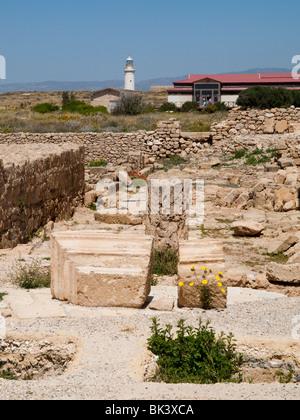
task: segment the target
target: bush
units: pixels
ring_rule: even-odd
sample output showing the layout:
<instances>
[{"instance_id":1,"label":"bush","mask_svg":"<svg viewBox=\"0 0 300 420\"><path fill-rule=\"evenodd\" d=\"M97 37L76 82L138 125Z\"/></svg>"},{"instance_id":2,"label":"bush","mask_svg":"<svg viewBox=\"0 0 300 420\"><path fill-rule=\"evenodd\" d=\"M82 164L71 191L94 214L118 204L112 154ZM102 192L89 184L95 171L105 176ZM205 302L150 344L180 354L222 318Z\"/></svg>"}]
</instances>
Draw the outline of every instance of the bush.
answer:
<instances>
[{"instance_id":1,"label":"bush","mask_svg":"<svg viewBox=\"0 0 300 420\"><path fill-rule=\"evenodd\" d=\"M166 102L159 108L160 113L161 112L177 112L178 110L175 104L174 103Z\"/></svg>"},{"instance_id":2,"label":"bush","mask_svg":"<svg viewBox=\"0 0 300 420\"><path fill-rule=\"evenodd\" d=\"M166 248L159 251L154 249L153 266L153 274L160 276L170 275L169 276L178 274L178 258L177 251L170 248Z\"/></svg>"},{"instance_id":3,"label":"bush","mask_svg":"<svg viewBox=\"0 0 300 420\"><path fill-rule=\"evenodd\" d=\"M64 106L63 104L62 110L65 112L78 113L83 115L87 115L94 114L99 112L100 113L108 114L108 111L106 107L102 106L100 106L94 107L90 105L80 101L75 101L67 102Z\"/></svg>"},{"instance_id":4,"label":"bush","mask_svg":"<svg viewBox=\"0 0 300 420\"><path fill-rule=\"evenodd\" d=\"M215 331L209 327L209 320L204 326L200 318L198 328L194 328L190 326L186 326L184 320L180 320L177 325L177 336L172 335L172 325L167 325L165 329L162 329L156 318L153 318L153 324L151 328L152 335L148 340L148 348L154 355L158 356L157 364L159 369L154 379L160 381L168 383L187 383L210 384L225 382L241 382L242 378L240 372L240 368L243 362L242 355L236 352L236 347L232 333L227 336L223 333L217 337Z\"/></svg>"},{"instance_id":5,"label":"bush","mask_svg":"<svg viewBox=\"0 0 300 420\"><path fill-rule=\"evenodd\" d=\"M219 102L214 104L205 106L202 110L202 113L206 114L210 114L222 111L227 111L228 109L225 103L221 102Z\"/></svg>"},{"instance_id":6,"label":"bush","mask_svg":"<svg viewBox=\"0 0 300 420\"><path fill-rule=\"evenodd\" d=\"M119 101L117 102L112 111L113 116L114 115L137 115L143 113L146 108L143 101L143 97L139 94L135 93L129 93L125 92L127 93L122 94Z\"/></svg>"},{"instance_id":7,"label":"bush","mask_svg":"<svg viewBox=\"0 0 300 420\"><path fill-rule=\"evenodd\" d=\"M54 112L59 110L59 107L51 104L49 103L44 103L40 104L37 104L34 108L33 106L32 111L43 114L48 113Z\"/></svg>"},{"instance_id":8,"label":"bush","mask_svg":"<svg viewBox=\"0 0 300 420\"><path fill-rule=\"evenodd\" d=\"M299 106L300 102L300 92L296 91L290 91L286 89L282 88L267 87L261 86L255 86L241 92L237 101L237 105L246 108L270 109L273 108L286 108L292 105Z\"/></svg>"},{"instance_id":9,"label":"bush","mask_svg":"<svg viewBox=\"0 0 300 420\"><path fill-rule=\"evenodd\" d=\"M30 263L24 264L18 263L14 268L10 275L10 278L13 284L15 284L20 287L26 289L49 288L51 284L51 279L50 272L48 268L42 267L41 261L37 259L33 259Z\"/></svg>"},{"instance_id":10,"label":"bush","mask_svg":"<svg viewBox=\"0 0 300 420\"><path fill-rule=\"evenodd\" d=\"M88 167L106 167L108 163L106 160L102 158L103 159L94 160L90 161L88 165Z\"/></svg>"},{"instance_id":11,"label":"bush","mask_svg":"<svg viewBox=\"0 0 300 420\"><path fill-rule=\"evenodd\" d=\"M185 102L182 106L181 111L184 112L191 112L198 111L198 106L197 102L187 101L189 102Z\"/></svg>"}]
</instances>

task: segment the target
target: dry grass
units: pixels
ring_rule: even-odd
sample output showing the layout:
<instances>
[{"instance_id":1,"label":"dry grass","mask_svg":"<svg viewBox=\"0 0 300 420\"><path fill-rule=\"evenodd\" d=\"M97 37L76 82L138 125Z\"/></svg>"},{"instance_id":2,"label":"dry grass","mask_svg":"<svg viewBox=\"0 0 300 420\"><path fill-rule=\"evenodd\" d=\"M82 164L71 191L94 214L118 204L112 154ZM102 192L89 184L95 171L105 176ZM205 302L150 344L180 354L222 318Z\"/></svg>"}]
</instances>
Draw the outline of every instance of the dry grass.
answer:
<instances>
[{"instance_id":1,"label":"dry grass","mask_svg":"<svg viewBox=\"0 0 300 420\"><path fill-rule=\"evenodd\" d=\"M118 116L98 114L87 116L61 112L46 114L33 113L30 109L16 109L14 110L0 110L0 133L30 132L35 133L66 132L133 132L139 130L151 131L156 129L158 122L173 117L181 121L182 131L209 131L212 122L222 120L226 118L226 113L218 113L210 115L201 114L197 112L191 113L177 113L173 114L156 112L134 116Z\"/></svg>"},{"instance_id":2,"label":"dry grass","mask_svg":"<svg viewBox=\"0 0 300 420\"><path fill-rule=\"evenodd\" d=\"M6 93L0 95L0 133L30 132L35 133L64 132L132 132L140 130L152 131L156 129L159 121L165 120L175 116L181 123L183 131L209 131L212 122L219 121L226 119L227 112L220 112L215 114L209 115L202 114L198 112L188 113L173 113L175 114L157 112L134 116L118 116L98 114L88 116L59 112L44 115L32 112L32 107L39 103L43 103L47 102L61 106L62 102L62 92L18 92L14 93ZM150 103L154 106L158 106L167 101L167 92L143 92L145 102ZM87 91L79 91L74 93L78 100L89 103L91 92Z\"/></svg>"}]
</instances>

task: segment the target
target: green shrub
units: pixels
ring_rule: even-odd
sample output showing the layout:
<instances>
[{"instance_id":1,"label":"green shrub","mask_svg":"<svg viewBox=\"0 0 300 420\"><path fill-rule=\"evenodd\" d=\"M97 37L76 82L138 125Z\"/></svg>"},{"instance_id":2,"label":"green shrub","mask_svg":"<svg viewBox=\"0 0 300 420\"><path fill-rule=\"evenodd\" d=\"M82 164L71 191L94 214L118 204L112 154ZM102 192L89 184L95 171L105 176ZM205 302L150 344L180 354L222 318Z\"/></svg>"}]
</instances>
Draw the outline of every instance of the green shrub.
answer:
<instances>
[{"instance_id":1,"label":"green shrub","mask_svg":"<svg viewBox=\"0 0 300 420\"><path fill-rule=\"evenodd\" d=\"M49 288L51 283L50 269L43 267L41 261L37 259L34 259L30 262L25 264L17 263L11 273L10 276L12 283L22 288L26 289Z\"/></svg>"},{"instance_id":2,"label":"green shrub","mask_svg":"<svg viewBox=\"0 0 300 420\"><path fill-rule=\"evenodd\" d=\"M88 167L106 167L108 163L106 160L102 158L103 159L94 160L90 161L88 165Z\"/></svg>"},{"instance_id":3,"label":"green shrub","mask_svg":"<svg viewBox=\"0 0 300 420\"><path fill-rule=\"evenodd\" d=\"M7 295L7 293L0 293L0 302L4 301L3 300L3 297Z\"/></svg>"},{"instance_id":4,"label":"green shrub","mask_svg":"<svg viewBox=\"0 0 300 420\"><path fill-rule=\"evenodd\" d=\"M292 105L299 106L300 102L300 91L290 91L286 89L282 88L269 87L261 86L255 86L241 92L236 104L244 108L256 108L261 109L280 108L284 108L288 107Z\"/></svg>"},{"instance_id":5,"label":"green shrub","mask_svg":"<svg viewBox=\"0 0 300 420\"><path fill-rule=\"evenodd\" d=\"M266 152L262 149L256 149L251 153L247 154L246 157L245 165L252 166L250 165L255 166L259 164L270 162L272 157L274 157L274 153L275 152L270 149L269 148Z\"/></svg>"},{"instance_id":6,"label":"green shrub","mask_svg":"<svg viewBox=\"0 0 300 420\"><path fill-rule=\"evenodd\" d=\"M189 101L187 101L182 105L181 110L183 112L191 112L198 111L198 106L197 102Z\"/></svg>"},{"instance_id":7,"label":"green shrub","mask_svg":"<svg viewBox=\"0 0 300 420\"><path fill-rule=\"evenodd\" d=\"M177 112L178 110L175 104L174 103L166 102L160 106L159 111L162 112Z\"/></svg>"},{"instance_id":8,"label":"green shrub","mask_svg":"<svg viewBox=\"0 0 300 420\"><path fill-rule=\"evenodd\" d=\"M113 116L114 115L138 115L142 113L143 113L146 108L145 104L144 103L143 98L140 94L134 93L130 93L126 92L121 95L120 99L115 105L112 111Z\"/></svg>"},{"instance_id":9,"label":"green shrub","mask_svg":"<svg viewBox=\"0 0 300 420\"><path fill-rule=\"evenodd\" d=\"M32 111L43 114L48 113L54 112L59 110L59 107L51 104L49 103L44 103L40 104L37 104L34 108L33 106Z\"/></svg>"},{"instance_id":10,"label":"green shrub","mask_svg":"<svg viewBox=\"0 0 300 420\"><path fill-rule=\"evenodd\" d=\"M242 354L237 353L235 342L231 333L227 336L223 333L218 337L215 332L209 325L209 320L204 326L200 318L198 328L186 326L184 320L180 320L177 325L177 333L175 337L172 333L172 326L167 324L165 329L162 329L156 318L153 318L153 323L151 329L152 335L148 340L148 350L158 357L157 363L158 369L154 380L161 381L167 383L187 383L212 384L226 382L241 382L242 378L240 372L240 368L243 362Z\"/></svg>"},{"instance_id":11,"label":"green shrub","mask_svg":"<svg viewBox=\"0 0 300 420\"><path fill-rule=\"evenodd\" d=\"M178 274L178 255L176 250L168 247L162 250L154 250L153 263L153 274L160 276L164 276L168 275L170 276Z\"/></svg>"},{"instance_id":12,"label":"green shrub","mask_svg":"<svg viewBox=\"0 0 300 420\"><path fill-rule=\"evenodd\" d=\"M228 109L225 103L221 102L216 103L211 105L208 105L203 108L201 112L205 114L210 114L222 111L227 111Z\"/></svg>"},{"instance_id":13,"label":"green shrub","mask_svg":"<svg viewBox=\"0 0 300 420\"><path fill-rule=\"evenodd\" d=\"M108 114L108 111L106 107L100 106L94 107L90 105L80 101L75 100L67 103L63 105L62 110L65 112L78 113L84 115L88 115L97 113L101 113Z\"/></svg>"}]
</instances>

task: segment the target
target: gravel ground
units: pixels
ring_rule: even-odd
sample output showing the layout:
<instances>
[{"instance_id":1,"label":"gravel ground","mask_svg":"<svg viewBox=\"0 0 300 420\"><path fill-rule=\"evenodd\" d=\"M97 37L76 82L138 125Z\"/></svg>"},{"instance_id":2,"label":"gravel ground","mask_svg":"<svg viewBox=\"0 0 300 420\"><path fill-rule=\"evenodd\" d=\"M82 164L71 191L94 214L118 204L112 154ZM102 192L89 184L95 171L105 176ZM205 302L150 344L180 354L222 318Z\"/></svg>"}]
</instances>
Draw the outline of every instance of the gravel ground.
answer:
<instances>
[{"instance_id":1,"label":"gravel ground","mask_svg":"<svg viewBox=\"0 0 300 420\"><path fill-rule=\"evenodd\" d=\"M20 382L0 380L0 394L2 400L45 400L84 400L89 399L112 400L229 400L271 399L296 400L300 398L300 388L298 384L231 384L201 385L185 384L173 385L143 382L143 375L147 356L146 343L150 335L150 327L153 314L157 316L161 323L170 323L174 325L183 317L190 324L196 325L200 315L203 320L210 319L213 327L218 331L233 332L237 338L246 336L259 339L292 340L293 318L300 315L300 298L278 298L280 299L233 304L223 311L208 311L183 309L170 313L145 310L129 310L121 309L105 313L101 318L45 319L22 321L11 318L7 322L8 331L26 334L41 333L45 335L59 334L80 337L81 341L78 356L66 374L45 380Z\"/></svg>"},{"instance_id":2,"label":"gravel ground","mask_svg":"<svg viewBox=\"0 0 300 420\"><path fill-rule=\"evenodd\" d=\"M177 309L171 312L155 312L148 308L141 310L115 309L98 309L78 310L81 316L58 318L27 319L7 318L7 329L9 333L28 334L39 334L43 336L60 335L73 336L80 341L77 356L70 368L64 375L36 381L8 381L0 379L0 400L85 400L89 399L112 400L262 400L270 399L298 400L300 396L300 384L228 384L206 385L183 384L171 385L160 383L144 382L145 366L150 357L146 350L147 340L151 334L150 330L152 316L156 316L162 324L170 323L175 326L179 319L185 318L188 324L198 325L199 316L205 321L210 319L212 325L217 331L232 332L238 340L246 337L259 340L271 339L284 344L291 340L296 318L300 316L300 297L280 298L229 304L227 309L220 311L204 311L197 309ZM44 264L49 265L50 248L48 243L44 243L29 254L22 248L20 252L16 249L12 254L0 251L0 292L4 291L7 280L5 273L15 262L16 258L28 259L37 256L43 259ZM80 208L71 221L55 224L59 230L72 229L99 229L99 224L94 221L92 212ZM245 258L250 258L248 247L242 259L240 245L235 259L237 264ZM126 229L139 232L140 228L125 227ZM235 264L230 247L230 260ZM117 230L118 226L108 226L112 230Z\"/></svg>"}]
</instances>

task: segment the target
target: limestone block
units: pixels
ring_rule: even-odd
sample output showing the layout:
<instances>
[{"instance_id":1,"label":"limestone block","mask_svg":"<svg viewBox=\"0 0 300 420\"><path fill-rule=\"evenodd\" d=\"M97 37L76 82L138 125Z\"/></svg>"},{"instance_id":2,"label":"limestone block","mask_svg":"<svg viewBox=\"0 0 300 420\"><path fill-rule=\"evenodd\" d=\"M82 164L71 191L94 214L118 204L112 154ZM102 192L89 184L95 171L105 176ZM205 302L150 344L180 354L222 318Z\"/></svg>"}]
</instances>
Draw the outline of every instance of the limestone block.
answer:
<instances>
[{"instance_id":1,"label":"limestone block","mask_svg":"<svg viewBox=\"0 0 300 420\"><path fill-rule=\"evenodd\" d=\"M234 230L234 235L241 236L258 236L263 232L264 228L261 224L253 221L241 221L233 222L232 226Z\"/></svg>"},{"instance_id":2,"label":"limestone block","mask_svg":"<svg viewBox=\"0 0 300 420\"><path fill-rule=\"evenodd\" d=\"M264 125L263 130L265 134L273 134L275 129L275 119L273 118L267 118ZM271 115L273 114L269 114L267 115Z\"/></svg>"},{"instance_id":3,"label":"limestone block","mask_svg":"<svg viewBox=\"0 0 300 420\"><path fill-rule=\"evenodd\" d=\"M68 231L55 233L52 236L51 285L52 296L57 299L67 301L76 305L91 307L117 307L140 308L144 305L151 289L152 267L153 238L145 235L141 236L125 234L112 234L101 231Z\"/></svg>"},{"instance_id":4,"label":"limestone block","mask_svg":"<svg viewBox=\"0 0 300 420\"><path fill-rule=\"evenodd\" d=\"M278 264L274 263L268 267L267 274L267 278L269 282L291 283L292 284L300 284L300 265L299 263L291 264Z\"/></svg>"},{"instance_id":5,"label":"limestone block","mask_svg":"<svg viewBox=\"0 0 300 420\"><path fill-rule=\"evenodd\" d=\"M211 308L225 308L227 303L227 287L226 280L222 279L222 287L218 286L218 282L214 277L221 271L225 276L225 257L222 242L215 240L206 239L202 240L196 239L191 240L180 241L179 248L179 262L178 271L179 283L183 283L183 286L179 286L178 291L178 302L180 306L187 307L202 307L200 295L202 286L203 272L202 267L207 267L211 272L208 277L213 277L213 281L208 282L212 295L212 301ZM190 270L192 266L195 266L195 271ZM190 286L191 282L195 285ZM222 290L226 292L224 294Z\"/></svg>"},{"instance_id":6,"label":"limestone block","mask_svg":"<svg viewBox=\"0 0 300 420\"><path fill-rule=\"evenodd\" d=\"M287 132L289 128L288 122L285 120L280 120L282 121L277 121L277 122L275 126L275 132L278 133L282 134L283 133Z\"/></svg>"},{"instance_id":7,"label":"limestone block","mask_svg":"<svg viewBox=\"0 0 300 420\"><path fill-rule=\"evenodd\" d=\"M275 191L274 196L274 207L275 211L285 211L284 208L285 204L289 203L289 209L293 210L297 208L297 193L290 189L285 187L283 187ZM294 207L290 208L290 202L294 202Z\"/></svg>"}]
</instances>

